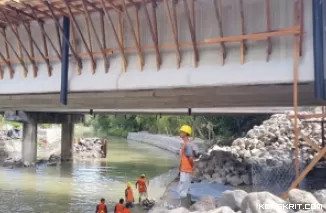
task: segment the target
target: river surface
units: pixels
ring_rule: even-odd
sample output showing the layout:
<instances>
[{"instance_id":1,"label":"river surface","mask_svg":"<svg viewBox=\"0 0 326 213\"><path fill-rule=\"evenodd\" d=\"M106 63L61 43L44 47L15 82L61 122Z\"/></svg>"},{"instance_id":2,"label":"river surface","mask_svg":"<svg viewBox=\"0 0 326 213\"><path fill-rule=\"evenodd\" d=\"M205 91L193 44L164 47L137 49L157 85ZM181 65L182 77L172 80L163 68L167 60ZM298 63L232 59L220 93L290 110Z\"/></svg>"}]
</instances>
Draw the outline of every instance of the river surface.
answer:
<instances>
[{"instance_id":1,"label":"river surface","mask_svg":"<svg viewBox=\"0 0 326 213\"><path fill-rule=\"evenodd\" d=\"M150 181L149 188L149 197L158 199L163 193L167 184L175 178L176 171L172 169L178 167L178 157L168 152L145 144L134 142L128 142L123 139L113 138L109 138L107 158L103 159L83 161L76 161L52 167L50 166L42 165L35 168L11 169L0 168L0 212L3 213L65 213L91 213L95 212L96 205L102 197L106 199L108 207L112 209L115 203L124 196L124 190L127 182L135 182L138 177L144 172ZM137 193L134 188L135 200L137 200Z\"/></svg>"}]
</instances>

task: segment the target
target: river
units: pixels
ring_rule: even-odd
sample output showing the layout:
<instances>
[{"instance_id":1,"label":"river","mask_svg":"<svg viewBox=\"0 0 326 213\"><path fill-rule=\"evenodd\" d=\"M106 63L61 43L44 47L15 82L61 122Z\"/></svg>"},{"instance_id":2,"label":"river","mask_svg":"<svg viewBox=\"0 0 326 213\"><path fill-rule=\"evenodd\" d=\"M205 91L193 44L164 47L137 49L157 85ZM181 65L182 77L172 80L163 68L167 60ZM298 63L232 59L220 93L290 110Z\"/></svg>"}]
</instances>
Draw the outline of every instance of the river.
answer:
<instances>
[{"instance_id":1,"label":"river","mask_svg":"<svg viewBox=\"0 0 326 213\"><path fill-rule=\"evenodd\" d=\"M150 181L149 188L149 197L158 199L163 193L167 184L175 177L176 172L172 169L178 167L178 157L166 151L145 144L134 142L127 142L126 140L117 138L108 138L109 142L108 144L107 159L76 161L72 163L67 163L54 167L43 165L38 166L35 168L7 169L3 168L0 171L0 213L44 213L48 212L57 213L91 213L95 212L95 208L101 197L106 199L108 207L112 209L115 203L124 196L124 190L127 182L134 182L144 172ZM137 194L134 190L136 196L134 200L137 200Z\"/></svg>"}]
</instances>

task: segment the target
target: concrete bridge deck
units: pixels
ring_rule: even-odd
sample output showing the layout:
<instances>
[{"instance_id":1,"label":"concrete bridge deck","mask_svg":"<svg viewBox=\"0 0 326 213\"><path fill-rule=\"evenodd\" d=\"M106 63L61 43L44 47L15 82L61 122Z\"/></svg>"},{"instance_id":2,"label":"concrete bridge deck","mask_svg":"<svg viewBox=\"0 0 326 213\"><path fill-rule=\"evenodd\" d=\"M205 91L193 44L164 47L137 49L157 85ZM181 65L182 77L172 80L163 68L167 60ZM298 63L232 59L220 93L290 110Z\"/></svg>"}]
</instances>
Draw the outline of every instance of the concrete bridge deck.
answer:
<instances>
[{"instance_id":1,"label":"concrete bridge deck","mask_svg":"<svg viewBox=\"0 0 326 213\"><path fill-rule=\"evenodd\" d=\"M1 75L0 86L0 109L44 109L48 108L75 109L87 108L92 109L170 108L272 106L292 106L293 61L293 54L298 51L301 55L299 65L299 105L316 105L320 103L314 99L314 58L312 17L313 9L311 1L293 0L275 0L271 1L257 0L225 0L135 1L120 2L76 0L62 1L50 1L36 0L32 2L16 3L9 1L0 5L0 20L5 30L0 35L0 51L4 57L0 58ZM62 106L60 100L68 93L68 106ZM299 50L294 49L295 37L300 41Z\"/></svg>"}]
</instances>

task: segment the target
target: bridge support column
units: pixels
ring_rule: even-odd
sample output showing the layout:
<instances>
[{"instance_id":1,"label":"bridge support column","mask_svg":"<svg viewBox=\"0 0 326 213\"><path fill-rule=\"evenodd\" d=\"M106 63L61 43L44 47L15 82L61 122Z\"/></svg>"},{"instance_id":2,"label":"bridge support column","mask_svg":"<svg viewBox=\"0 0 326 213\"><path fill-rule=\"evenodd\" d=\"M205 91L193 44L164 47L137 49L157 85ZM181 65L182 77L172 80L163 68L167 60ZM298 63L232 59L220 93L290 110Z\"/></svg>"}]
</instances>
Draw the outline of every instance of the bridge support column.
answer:
<instances>
[{"instance_id":1,"label":"bridge support column","mask_svg":"<svg viewBox=\"0 0 326 213\"><path fill-rule=\"evenodd\" d=\"M72 119L68 119L62 123L61 138L61 161L68 161L72 160L73 155L72 154L72 149L74 133L74 123L70 120ZM69 114L68 117L70 117Z\"/></svg>"},{"instance_id":2,"label":"bridge support column","mask_svg":"<svg viewBox=\"0 0 326 213\"><path fill-rule=\"evenodd\" d=\"M33 166L36 164L37 156L37 124L34 120L34 122L24 122L23 125L23 134L22 153L22 159L24 166Z\"/></svg>"}]
</instances>

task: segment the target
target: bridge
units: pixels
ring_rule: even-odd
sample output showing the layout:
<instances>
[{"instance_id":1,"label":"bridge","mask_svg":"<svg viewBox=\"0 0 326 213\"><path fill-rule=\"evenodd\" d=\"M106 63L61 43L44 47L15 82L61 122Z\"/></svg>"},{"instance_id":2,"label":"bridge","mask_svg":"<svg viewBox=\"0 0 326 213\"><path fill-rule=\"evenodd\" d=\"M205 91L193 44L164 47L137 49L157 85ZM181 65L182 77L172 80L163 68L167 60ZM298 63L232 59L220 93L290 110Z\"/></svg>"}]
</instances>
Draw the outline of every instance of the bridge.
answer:
<instances>
[{"instance_id":1,"label":"bridge","mask_svg":"<svg viewBox=\"0 0 326 213\"><path fill-rule=\"evenodd\" d=\"M3 28L0 34L1 52L0 109L4 110L19 109L24 111L50 108L61 109L113 109L225 107L280 106L293 106L293 100L294 63L293 56L297 51L301 56L298 63L298 93L300 105L315 105L321 103L315 97L314 84L315 80L314 55L313 5L311 1L253 0L166 0L159 1L137 0L118 1L114 0L45 0L19 1L7 0L1 2L0 21ZM297 38L298 50L294 47Z\"/></svg>"},{"instance_id":2,"label":"bridge","mask_svg":"<svg viewBox=\"0 0 326 213\"><path fill-rule=\"evenodd\" d=\"M62 123L62 159L71 159L73 122L79 122L85 112L119 110L123 112L138 111L146 109L156 110L163 109L190 109L207 108L219 114L227 108L242 109L249 107L287 107L294 106L294 118L298 118L298 106L323 105L326 98L324 66L325 2L317 0L140 0L0 0L0 111L6 111L5 116L8 120L24 122L23 159L26 164L34 164L36 160L36 137L37 123L46 122ZM295 187L313 166L309 165L299 177L299 167L296 159L297 179L291 187ZM298 121L294 119L296 157L298 155ZM319 153L312 162L316 163L326 152L326 148L320 149L315 147Z\"/></svg>"}]
</instances>

